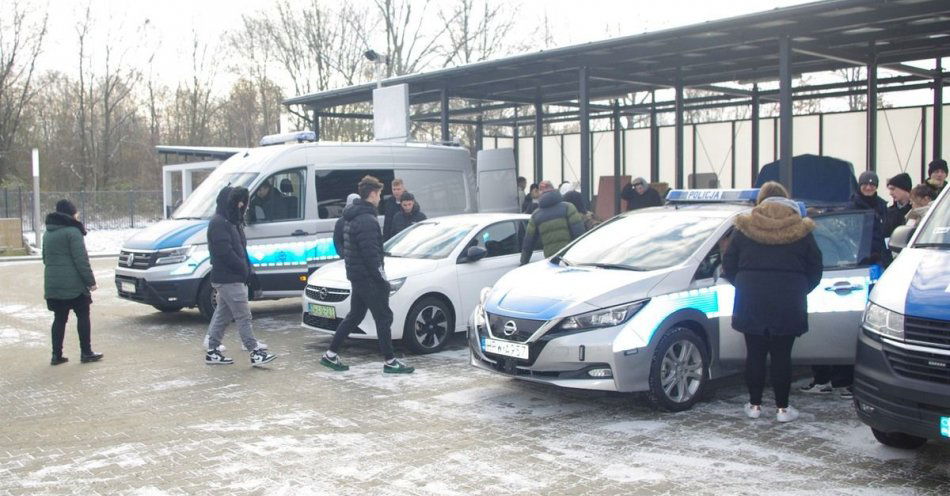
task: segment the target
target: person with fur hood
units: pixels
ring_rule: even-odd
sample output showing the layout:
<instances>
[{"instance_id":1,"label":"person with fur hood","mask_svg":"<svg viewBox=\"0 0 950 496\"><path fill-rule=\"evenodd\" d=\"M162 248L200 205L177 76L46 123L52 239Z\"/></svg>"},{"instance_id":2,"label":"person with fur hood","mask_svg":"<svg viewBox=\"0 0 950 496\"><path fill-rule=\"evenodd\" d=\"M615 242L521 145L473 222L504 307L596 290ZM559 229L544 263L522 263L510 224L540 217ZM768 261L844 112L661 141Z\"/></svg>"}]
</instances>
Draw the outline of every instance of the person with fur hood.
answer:
<instances>
[{"instance_id":1,"label":"person with fur hood","mask_svg":"<svg viewBox=\"0 0 950 496\"><path fill-rule=\"evenodd\" d=\"M745 375L750 398L744 409L748 417L755 419L761 416L767 357L771 358L771 382L774 389L778 422L788 422L798 418L798 411L788 404L791 384L791 353L795 339L808 331L807 295L819 284L822 274L822 256L812 232L816 226L812 220L804 217L799 204L789 199L787 191L779 183L769 181L761 187L756 205L749 214L739 215L735 220L735 229L723 258L723 275L735 288L732 327L744 335L747 348Z\"/></svg>"},{"instance_id":2,"label":"person with fur hood","mask_svg":"<svg viewBox=\"0 0 950 496\"><path fill-rule=\"evenodd\" d=\"M46 230L43 236L42 249L42 258L44 265L44 294L48 309L55 314L51 329L52 339L52 350L51 365L59 365L69 360L62 353L66 325L70 311L75 312L81 353L81 362L85 363L99 361L104 355L93 352L91 345L91 325L90 318L91 292L97 289L96 281L91 268L83 237L87 234L85 227L78 219L78 212L74 204L68 200L62 199L56 203L56 211L47 215L45 220Z\"/></svg>"}]
</instances>

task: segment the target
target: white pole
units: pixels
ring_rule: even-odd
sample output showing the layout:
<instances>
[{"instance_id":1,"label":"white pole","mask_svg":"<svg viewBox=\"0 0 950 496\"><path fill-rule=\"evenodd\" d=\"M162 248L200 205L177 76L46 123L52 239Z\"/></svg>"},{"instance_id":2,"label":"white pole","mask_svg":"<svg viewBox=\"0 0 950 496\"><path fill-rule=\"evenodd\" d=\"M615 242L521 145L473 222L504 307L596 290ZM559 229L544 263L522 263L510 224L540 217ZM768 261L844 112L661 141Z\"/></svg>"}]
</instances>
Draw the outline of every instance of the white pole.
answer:
<instances>
[{"instance_id":1,"label":"white pole","mask_svg":"<svg viewBox=\"0 0 950 496\"><path fill-rule=\"evenodd\" d=\"M42 238L40 227L40 203L39 160L38 149L33 147L32 152L33 193L33 224L35 239L35 244L38 250L41 248Z\"/></svg>"}]
</instances>

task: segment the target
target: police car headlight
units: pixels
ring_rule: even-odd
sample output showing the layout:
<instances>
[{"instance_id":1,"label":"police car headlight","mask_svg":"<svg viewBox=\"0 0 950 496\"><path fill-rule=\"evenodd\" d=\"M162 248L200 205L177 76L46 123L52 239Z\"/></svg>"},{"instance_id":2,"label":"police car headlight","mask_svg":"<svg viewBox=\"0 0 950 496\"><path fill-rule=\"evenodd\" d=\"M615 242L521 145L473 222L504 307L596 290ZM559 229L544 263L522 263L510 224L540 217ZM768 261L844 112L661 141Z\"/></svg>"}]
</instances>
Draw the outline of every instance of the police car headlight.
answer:
<instances>
[{"instance_id":1,"label":"police car headlight","mask_svg":"<svg viewBox=\"0 0 950 496\"><path fill-rule=\"evenodd\" d=\"M904 338L904 316L873 303L868 303L864 316L863 324L865 329L883 336L903 340Z\"/></svg>"},{"instance_id":2,"label":"police car headlight","mask_svg":"<svg viewBox=\"0 0 950 496\"><path fill-rule=\"evenodd\" d=\"M390 285L390 296L394 295L404 284L407 278L403 277L398 279L390 280L388 281Z\"/></svg>"},{"instance_id":3,"label":"police car headlight","mask_svg":"<svg viewBox=\"0 0 950 496\"><path fill-rule=\"evenodd\" d=\"M601 309L586 313L568 317L559 324L559 328L563 330L570 330L587 329L609 327L621 324L630 318L635 314L645 305L646 301L639 301L634 303L628 303L612 307Z\"/></svg>"},{"instance_id":4,"label":"police car headlight","mask_svg":"<svg viewBox=\"0 0 950 496\"><path fill-rule=\"evenodd\" d=\"M185 261L194 248L194 244L193 246L163 250L159 250L155 261L155 265L161 265L181 263Z\"/></svg>"}]
</instances>

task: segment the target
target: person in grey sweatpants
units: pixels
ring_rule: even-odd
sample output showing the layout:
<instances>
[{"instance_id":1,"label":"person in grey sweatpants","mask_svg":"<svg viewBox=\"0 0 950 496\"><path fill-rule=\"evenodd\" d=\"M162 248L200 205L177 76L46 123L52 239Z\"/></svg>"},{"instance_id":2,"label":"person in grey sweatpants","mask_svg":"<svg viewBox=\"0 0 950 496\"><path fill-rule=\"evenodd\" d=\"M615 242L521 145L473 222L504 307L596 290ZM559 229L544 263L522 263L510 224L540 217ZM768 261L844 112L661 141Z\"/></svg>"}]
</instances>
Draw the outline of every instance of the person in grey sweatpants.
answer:
<instances>
[{"instance_id":1,"label":"person in grey sweatpants","mask_svg":"<svg viewBox=\"0 0 950 496\"><path fill-rule=\"evenodd\" d=\"M243 229L243 220L249 197L248 190L242 187L225 187L218 193L216 214L211 218L207 231L211 268L210 282L216 291L216 307L208 328L205 361L208 365L231 364L233 360L225 356L220 346L225 329L232 319L236 322L245 349L249 351L251 366L258 366L273 361L277 356L268 352L265 346L255 339L252 329L252 318L248 301L248 283L256 280L251 271L246 249L246 239Z\"/></svg>"}]
</instances>

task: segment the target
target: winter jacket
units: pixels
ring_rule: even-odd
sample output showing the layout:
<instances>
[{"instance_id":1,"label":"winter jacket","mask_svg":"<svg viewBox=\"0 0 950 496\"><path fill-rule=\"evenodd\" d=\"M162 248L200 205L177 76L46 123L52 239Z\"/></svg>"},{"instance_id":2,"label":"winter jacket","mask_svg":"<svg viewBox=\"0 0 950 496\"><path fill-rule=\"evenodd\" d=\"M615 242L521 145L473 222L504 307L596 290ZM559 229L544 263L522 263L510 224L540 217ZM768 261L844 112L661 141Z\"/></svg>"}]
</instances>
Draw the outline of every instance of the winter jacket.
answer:
<instances>
[{"instance_id":1,"label":"winter jacket","mask_svg":"<svg viewBox=\"0 0 950 496\"><path fill-rule=\"evenodd\" d=\"M412 211L408 214L406 214L401 210L392 217L391 237L397 234L408 227L416 223L426 220L426 215L421 212L418 204L414 204Z\"/></svg>"},{"instance_id":2,"label":"winter jacket","mask_svg":"<svg viewBox=\"0 0 950 496\"><path fill-rule=\"evenodd\" d=\"M538 209L539 205L539 200L535 199L529 195L527 195L522 203L521 209L522 213L531 214Z\"/></svg>"},{"instance_id":3,"label":"winter jacket","mask_svg":"<svg viewBox=\"0 0 950 496\"><path fill-rule=\"evenodd\" d=\"M211 270L210 281L214 283L224 284L229 283L247 283L250 277L250 267L246 250L246 239L243 227L243 219L242 212L237 207L238 198L233 195L231 187L225 187L218 194L216 212L210 221L207 230L208 247L210 255Z\"/></svg>"},{"instance_id":4,"label":"winter jacket","mask_svg":"<svg viewBox=\"0 0 950 496\"><path fill-rule=\"evenodd\" d=\"M338 257L343 258L343 251L345 219L341 216L334 224L333 243L335 251Z\"/></svg>"},{"instance_id":5,"label":"winter jacket","mask_svg":"<svg viewBox=\"0 0 950 496\"><path fill-rule=\"evenodd\" d=\"M643 194L637 194L631 184L626 184L621 193L621 198L627 201L627 211L662 205L663 203L658 192L653 188L648 186Z\"/></svg>"},{"instance_id":6,"label":"winter jacket","mask_svg":"<svg viewBox=\"0 0 950 496\"><path fill-rule=\"evenodd\" d=\"M396 201L395 197L391 196L382 200L379 210L381 211L384 217L383 232L383 240L386 241L393 236L392 227L393 217L399 212L401 211L400 203Z\"/></svg>"},{"instance_id":7,"label":"winter jacket","mask_svg":"<svg viewBox=\"0 0 950 496\"><path fill-rule=\"evenodd\" d=\"M383 242L376 209L372 204L360 199L344 209L343 216L344 221L343 236L343 256L348 280L353 284L386 283L383 273Z\"/></svg>"},{"instance_id":8,"label":"winter jacket","mask_svg":"<svg viewBox=\"0 0 950 496\"><path fill-rule=\"evenodd\" d=\"M545 258L550 256L584 233L584 219L573 204L562 201L562 195L557 191L549 191L542 194L539 200L539 208L532 215L527 225L525 239L522 249L521 265L528 263L538 241L540 240Z\"/></svg>"},{"instance_id":9,"label":"winter jacket","mask_svg":"<svg viewBox=\"0 0 950 496\"><path fill-rule=\"evenodd\" d=\"M874 217L869 262L876 263L888 264L891 258L890 253L885 247L885 224L887 216L887 206L883 199L876 195L868 197L857 192L851 196L851 207L860 210L870 210L874 212Z\"/></svg>"},{"instance_id":10,"label":"winter jacket","mask_svg":"<svg viewBox=\"0 0 950 496\"><path fill-rule=\"evenodd\" d=\"M912 206L909 202L903 206L899 206L896 202L887 207L884 225L883 234L884 238L889 238L895 229L900 226L905 224L907 214L912 210Z\"/></svg>"},{"instance_id":11,"label":"winter jacket","mask_svg":"<svg viewBox=\"0 0 950 496\"><path fill-rule=\"evenodd\" d=\"M936 200L939 195L943 190L946 186L946 180L942 186L938 186L930 179L923 181L930 189L931 200Z\"/></svg>"},{"instance_id":12,"label":"winter jacket","mask_svg":"<svg viewBox=\"0 0 950 496\"><path fill-rule=\"evenodd\" d=\"M44 295L45 299L68 300L90 294L89 287L96 285L83 238L86 232L82 223L68 215L55 212L46 216L46 231L43 236L42 255L44 266Z\"/></svg>"},{"instance_id":13,"label":"winter jacket","mask_svg":"<svg viewBox=\"0 0 950 496\"><path fill-rule=\"evenodd\" d=\"M735 288L732 327L741 333L756 335L801 335L808 331L807 295L819 284L822 274L822 256L812 232L816 224L810 219L800 217L799 213L784 205L776 203L763 203L753 209L751 213L738 216L734 222L736 228L723 255L723 275Z\"/></svg>"}]
</instances>

